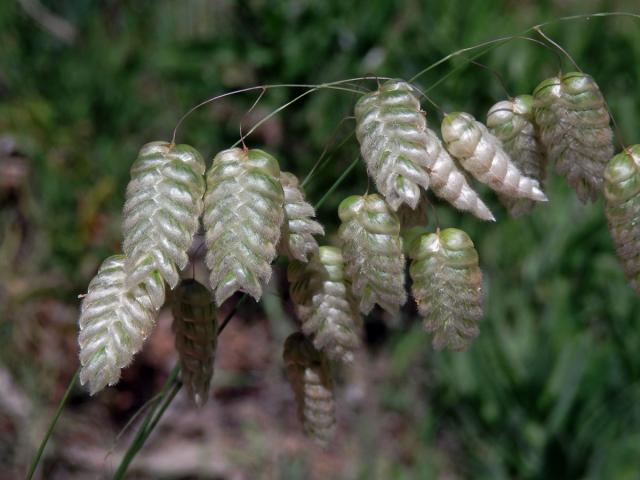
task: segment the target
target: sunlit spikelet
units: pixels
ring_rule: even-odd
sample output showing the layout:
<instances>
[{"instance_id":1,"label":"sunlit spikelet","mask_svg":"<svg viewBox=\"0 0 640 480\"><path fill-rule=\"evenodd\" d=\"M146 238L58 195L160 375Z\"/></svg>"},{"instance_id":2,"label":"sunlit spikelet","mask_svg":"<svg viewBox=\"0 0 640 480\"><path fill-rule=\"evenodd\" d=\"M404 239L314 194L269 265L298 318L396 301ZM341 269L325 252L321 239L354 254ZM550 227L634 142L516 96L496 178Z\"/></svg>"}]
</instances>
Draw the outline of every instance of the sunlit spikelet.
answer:
<instances>
[{"instance_id":1,"label":"sunlit spikelet","mask_svg":"<svg viewBox=\"0 0 640 480\"><path fill-rule=\"evenodd\" d=\"M339 231L345 263L345 274L351 284L353 294L359 303L360 311L364 314L369 313L376 303L390 313L397 313L399 309L406 301L406 293L404 285L404 274L405 261L400 233L401 226L398 217L379 194L361 196L351 196L342 201L339 207L339 216L342 222Z\"/></svg>"},{"instance_id":2,"label":"sunlit spikelet","mask_svg":"<svg viewBox=\"0 0 640 480\"><path fill-rule=\"evenodd\" d=\"M500 140L506 153L510 156L514 164L524 175L537 181L542 184L545 174L546 158L533 117L533 97L529 95L521 95L512 99L498 102L490 109L487 115L487 126L490 132ZM499 195L498 197L512 217L517 217L529 213L537 203L529 199Z\"/></svg>"},{"instance_id":3,"label":"sunlit spikelet","mask_svg":"<svg viewBox=\"0 0 640 480\"><path fill-rule=\"evenodd\" d=\"M303 192L296 176L288 172L281 172L280 179L284 192L284 205L285 217L282 226L282 232L278 248L279 253L300 261L306 262L311 254L317 252L318 244L313 235L324 235L324 230L321 224L314 219L315 212L312 206L305 200Z\"/></svg>"},{"instance_id":4,"label":"sunlit spikelet","mask_svg":"<svg viewBox=\"0 0 640 480\"><path fill-rule=\"evenodd\" d=\"M210 271L210 282L217 304L221 304L236 291L241 290L259 300L272 272L271 263L274 259L284 217L284 195L280 180L280 172L277 160L266 152L257 149L249 150L234 148L218 153L207 173L207 186L203 222L206 232L205 240L207 247L206 263Z\"/></svg>"},{"instance_id":5,"label":"sunlit spikelet","mask_svg":"<svg viewBox=\"0 0 640 480\"><path fill-rule=\"evenodd\" d=\"M550 78L540 83L534 92L534 112L536 122L540 129L541 140L546 149L548 160L556 164L556 169L575 190L579 199L584 202L595 200L601 191L604 168L614 153L612 140L613 136L609 125L610 119L602 94L597 84L589 75L579 72L572 72L563 75Z\"/></svg>"},{"instance_id":6,"label":"sunlit spikelet","mask_svg":"<svg viewBox=\"0 0 640 480\"><path fill-rule=\"evenodd\" d=\"M141 348L155 323L156 313L153 302L146 289L137 285L129 288L125 266L125 255L114 255L104 261L95 277L90 282L87 293L82 302L79 323L80 330L79 337L81 370L80 377L81 384L89 383L90 391L92 395L108 385L114 385L119 380L121 370L131 362L133 357ZM146 283L154 291L164 293L164 281L156 271L149 275Z\"/></svg>"},{"instance_id":7,"label":"sunlit spikelet","mask_svg":"<svg viewBox=\"0 0 640 480\"><path fill-rule=\"evenodd\" d=\"M410 272L413 281L412 293L417 303L419 312L423 318L426 330L434 334L433 342L434 348L440 349L446 346L453 350L464 350L478 333L477 322L482 318L482 275L479 266L477 253L472 242L466 233L458 229L451 228L430 234L423 234L413 241L410 250L411 263Z\"/></svg>"},{"instance_id":8,"label":"sunlit spikelet","mask_svg":"<svg viewBox=\"0 0 640 480\"><path fill-rule=\"evenodd\" d=\"M298 415L306 433L315 440L322 445L327 445L333 436L335 429L335 406L333 381L327 360L324 354L316 349L313 345L303 334L298 332L291 335L286 339L284 347L283 358L288 378L295 396L298 411Z\"/></svg>"},{"instance_id":9,"label":"sunlit spikelet","mask_svg":"<svg viewBox=\"0 0 640 480\"><path fill-rule=\"evenodd\" d=\"M181 280L174 294L174 299L172 307L173 317L172 329L175 335L175 346L179 356L182 381L186 388L189 396L198 406L204 405L208 399L211 380L213 375L217 336L217 327L216 310L213 297L208 289L203 285L195 280Z\"/></svg>"},{"instance_id":10,"label":"sunlit spikelet","mask_svg":"<svg viewBox=\"0 0 640 480\"><path fill-rule=\"evenodd\" d=\"M174 145L164 142L152 142L143 146L131 169L131 180L128 185L123 213L124 252L127 258L126 267L129 286L148 282L152 273L157 271L173 289L178 282L180 272L188 263L187 251L191 245L199 224L205 187L204 178L205 164L199 153L188 145ZM164 302L164 296L153 296L155 307L159 308Z\"/></svg>"},{"instance_id":11,"label":"sunlit spikelet","mask_svg":"<svg viewBox=\"0 0 640 480\"><path fill-rule=\"evenodd\" d=\"M445 115L441 127L442 137L448 151L460 162L461 166L478 180L502 195L515 198L527 198L537 201L547 201L546 196L542 191L537 180L524 176L518 169L503 149L499 140L487 130L483 124L475 120L472 115L462 112L454 112Z\"/></svg>"},{"instance_id":12,"label":"sunlit spikelet","mask_svg":"<svg viewBox=\"0 0 640 480\"><path fill-rule=\"evenodd\" d=\"M341 250L335 247L321 246L317 254L313 255L308 263L297 261L291 262L288 269L288 277L290 284L290 292L297 314L302 322L302 331L312 339L314 346L327 354L330 358L347 362L352 360L353 352L359 345L359 339L355 332L359 320L357 311L345 280L343 259Z\"/></svg>"},{"instance_id":13,"label":"sunlit spikelet","mask_svg":"<svg viewBox=\"0 0 640 480\"><path fill-rule=\"evenodd\" d=\"M611 159L604 172L604 185L605 209L610 233L619 259L626 275L635 291L640 295L640 145L635 145L626 149Z\"/></svg>"},{"instance_id":14,"label":"sunlit spikelet","mask_svg":"<svg viewBox=\"0 0 640 480\"><path fill-rule=\"evenodd\" d=\"M429 185L429 177L425 170L427 158L426 149L426 121L418 99L414 96L412 87L404 81L388 80L377 90L361 97L355 106L356 125L356 134L360 144L362 156L367 166L368 173L375 183L376 187L395 211L404 203L415 208L420 198L420 187L427 189Z\"/></svg>"}]
</instances>

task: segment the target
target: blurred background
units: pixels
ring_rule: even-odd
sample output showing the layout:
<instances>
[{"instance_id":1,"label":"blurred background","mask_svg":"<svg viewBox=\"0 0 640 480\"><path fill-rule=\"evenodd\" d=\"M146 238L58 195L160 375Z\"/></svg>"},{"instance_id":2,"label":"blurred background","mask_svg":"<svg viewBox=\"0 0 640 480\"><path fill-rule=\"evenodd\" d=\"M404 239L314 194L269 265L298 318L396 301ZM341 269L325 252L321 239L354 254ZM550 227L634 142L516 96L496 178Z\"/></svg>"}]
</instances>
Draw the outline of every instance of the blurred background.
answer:
<instances>
[{"instance_id":1,"label":"blurred background","mask_svg":"<svg viewBox=\"0 0 640 480\"><path fill-rule=\"evenodd\" d=\"M480 336L467 353L435 352L410 305L395 319L376 311L365 322L366 345L351 368L340 372L338 384L338 436L330 448L323 452L302 436L280 358L282 341L294 328L282 262L261 305L246 303L220 338L212 397L204 409L197 409L180 393L131 468L130 478L202 479L640 479L640 302L625 280L614 255L601 202L584 206L555 174L546 184L550 202L523 219L510 220L492 193L476 185L499 219L495 224L482 223L437 202L439 226L464 228L476 242L485 276L486 310ZM0 479L21 478L76 367L78 299L103 259L121 247L121 210L130 167L139 148L148 141L169 139L179 117L193 105L220 93L259 84L324 82L372 74L407 78L455 50L566 15L637 8L637 1L509 1L503 0L395 1L289 1L159 0L153 1L3 0L0 11ZM109 478L136 427L122 430L139 408L157 392L175 362L170 312L162 311L157 328L118 385L93 397L76 387L45 454L38 476L48 479ZM248 146L265 148L279 158L282 168L304 178L326 148L332 157L307 185L308 200L317 203L358 153L351 120L340 121L353 113L354 94L323 90L303 98L261 126L247 139ZM617 121L623 143L640 142L640 20L618 17L556 23L545 28L599 83ZM248 115L258 92L225 98L193 113L178 130L177 141L195 145L208 159L237 140L241 121L245 130L302 90L273 88ZM469 64L461 55L420 77L416 83L425 90L458 68L429 94L445 111L464 110L483 120L488 108L507 94L493 72ZM509 95L531 92L538 82L559 70L553 51L517 39L478 59L501 75ZM347 195L363 193L367 186L365 168L359 164L317 212L334 243L337 204ZM440 113L424 103L431 127L438 127ZM196 277L205 282L206 273L198 267ZM371 90L376 82L358 82ZM573 67L562 57L565 72Z\"/></svg>"}]
</instances>

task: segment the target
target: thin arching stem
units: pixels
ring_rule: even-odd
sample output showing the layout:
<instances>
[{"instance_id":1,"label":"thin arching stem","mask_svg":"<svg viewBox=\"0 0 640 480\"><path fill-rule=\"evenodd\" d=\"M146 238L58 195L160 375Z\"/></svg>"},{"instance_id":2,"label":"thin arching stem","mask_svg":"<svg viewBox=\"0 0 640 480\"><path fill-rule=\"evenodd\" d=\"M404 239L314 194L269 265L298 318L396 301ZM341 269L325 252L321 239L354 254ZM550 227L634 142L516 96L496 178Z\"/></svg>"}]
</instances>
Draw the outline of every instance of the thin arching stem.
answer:
<instances>
[{"instance_id":1,"label":"thin arching stem","mask_svg":"<svg viewBox=\"0 0 640 480\"><path fill-rule=\"evenodd\" d=\"M559 51L566 56L576 69L580 72L582 71L578 64L573 58L561 45L556 42L543 32L541 28L536 26L534 29L539 35L552 45Z\"/></svg>"}]
</instances>

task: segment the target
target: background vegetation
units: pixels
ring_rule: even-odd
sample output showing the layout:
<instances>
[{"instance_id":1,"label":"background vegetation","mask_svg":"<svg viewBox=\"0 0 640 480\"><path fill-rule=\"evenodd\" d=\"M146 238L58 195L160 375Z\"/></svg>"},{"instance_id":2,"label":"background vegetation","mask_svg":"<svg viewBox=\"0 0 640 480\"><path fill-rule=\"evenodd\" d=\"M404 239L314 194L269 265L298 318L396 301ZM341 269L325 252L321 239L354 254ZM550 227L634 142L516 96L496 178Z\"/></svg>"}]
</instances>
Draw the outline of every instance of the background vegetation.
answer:
<instances>
[{"instance_id":1,"label":"background vegetation","mask_svg":"<svg viewBox=\"0 0 640 480\"><path fill-rule=\"evenodd\" d=\"M200 411L179 396L133 468L136 478L408 478L629 479L640 476L640 302L622 277L606 227L602 203L582 206L566 185L555 175L548 183L549 202L524 219L510 220L489 191L481 192L498 216L497 224L486 224L438 204L438 225L463 227L476 242L485 276L486 312L479 339L467 353L434 352L409 307L398 320L376 313L366 321L367 347L351 370L343 372L340 390L338 441L326 452L319 451L299 434L292 399L282 375L279 345L293 327L281 265L262 309L247 304L221 338L212 402ZM211 96L238 88L269 83L317 83L370 74L408 78L452 51L568 14L637 9L636 1L366 1L123 1L44 1L59 17L52 23L32 0L0 2L0 419L0 470L20 478L68 381L77 366L77 300L104 257L119 248L121 208L130 165L142 143L169 138L178 118L190 107ZM174 360L169 314L164 312L157 330L119 385L91 398L78 387L57 429L42 466L42 478L96 478L110 470L127 444L128 432L117 438L118 432L164 380ZM336 148L354 129L350 116L355 98L349 93L327 91L307 96L259 128L247 142L275 153L284 168L304 177L327 146L332 160L308 183L307 196L317 202L358 152L354 138ZM639 142L640 20L618 17L556 23L545 28L601 86L627 144ZM226 98L191 115L178 133L178 141L193 144L208 158L237 140L240 121L247 127L300 92L293 89L273 89L245 116L257 93ZM457 66L459 70L429 93L444 110L465 110L483 119L488 108L507 94L492 72L468 64L462 55L425 74L417 82L425 90ZM516 39L479 59L502 75L510 95L525 93L559 69L553 51ZM361 164L319 210L330 232L337 221L336 206L343 197L366 190L367 178ZM439 124L438 112L426 106L431 127Z\"/></svg>"}]
</instances>

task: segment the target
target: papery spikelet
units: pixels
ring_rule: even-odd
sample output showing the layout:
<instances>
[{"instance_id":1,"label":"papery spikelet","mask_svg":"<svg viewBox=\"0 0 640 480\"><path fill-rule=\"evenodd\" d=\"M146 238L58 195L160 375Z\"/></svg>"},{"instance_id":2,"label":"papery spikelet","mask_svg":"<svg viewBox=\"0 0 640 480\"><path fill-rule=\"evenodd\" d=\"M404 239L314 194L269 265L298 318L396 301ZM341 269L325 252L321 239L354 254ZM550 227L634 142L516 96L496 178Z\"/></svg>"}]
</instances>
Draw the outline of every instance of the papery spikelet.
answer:
<instances>
[{"instance_id":1,"label":"papery spikelet","mask_svg":"<svg viewBox=\"0 0 640 480\"><path fill-rule=\"evenodd\" d=\"M548 160L556 163L556 169L576 191L579 199L584 202L595 200L602 189L603 170L614 153L612 140L613 136L609 124L610 118L601 92L597 84L589 75L579 72L572 72L563 75L550 78L540 83L534 92L534 112L536 122L540 130L541 140L546 149Z\"/></svg>"},{"instance_id":2,"label":"papery spikelet","mask_svg":"<svg viewBox=\"0 0 640 480\"><path fill-rule=\"evenodd\" d=\"M315 212L312 206L305 200L303 192L296 176L288 172L281 172L280 179L284 192L284 205L285 217L282 226L282 232L278 249L280 253L294 259L307 262L310 254L317 252L318 244L313 235L324 235L324 230L321 224L314 219Z\"/></svg>"},{"instance_id":3,"label":"papery spikelet","mask_svg":"<svg viewBox=\"0 0 640 480\"><path fill-rule=\"evenodd\" d=\"M369 176L374 180L376 187L384 196L392 208L396 211L403 202L415 209L420 197L420 187L427 189L429 185L429 177L425 170L427 158L426 149L426 121L418 99L414 96L412 87L404 81L391 80L386 82L377 90L361 97L355 106L356 125L356 134L360 143L362 156L366 163Z\"/></svg>"},{"instance_id":4,"label":"papery spikelet","mask_svg":"<svg viewBox=\"0 0 640 480\"><path fill-rule=\"evenodd\" d=\"M271 263L274 259L284 216L284 195L280 180L280 172L277 160L264 151L233 148L221 152L215 157L206 177L207 185L203 222L206 232L206 242L207 248L206 263L210 271L210 281L218 306L236 291L241 290L259 300L262 294L263 285L267 283L272 273Z\"/></svg>"},{"instance_id":5,"label":"papery spikelet","mask_svg":"<svg viewBox=\"0 0 640 480\"><path fill-rule=\"evenodd\" d=\"M526 176L542 183L544 179L546 159L542 145L539 140L537 129L534 123L533 114L533 97L529 95L521 95L513 99L498 102L490 109L487 115L487 126L490 132L500 140L506 153L510 156L515 166ZM529 213L537 203L532 200L499 195L499 199L505 206L512 217L517 217Z\"/></svg>"},{"instance_id":6,"label":"papery spikelet","mask_svg":"<svg viewBox=\"0 0 640 480\"><path fill-rule=\"evenodd\" d=\"M283 354L283 358L288 378L295 396L298 411L298 415L306 433L322 445L326 445L332 438L335 430L335 411L334 388L328 363L325 355L316 349L313 345L303 334L298 332L291 335L286 339Z\"/></svg>"},{"instance_id":7,"label":"papery spikelet","mask_svg":"<svg viewBox=\"0 0 640 480\"><path fill-rule=\"evenodd\" d=\"M542 191L537 180L524 176L515 165L503 149L499 140L487 130L483 124L475 120L470 114L462 112L454 112L445 115L441 127L442 136L449 153L458 159L462 167L470 173L478 180L504 196L516 198L527 198L538 201L547 201L546 197Z\"/></svg>"},{"instance_id":8,"label":"papery spikelet","mask_svg":"<svg viewBox=\"0 0 640 480\"><path fill-rule=\"evenodd\" d=\"M410 249L411 264L410 273L413 281L412 292L427 331L434 333L433 344L437 350L446 346L453 350L464 350L478 333L477 322L482 318L482 275L479 266L477 253L472 242L466 233L458 229L450 228L436 233L422 235L412 242Z\"/></svg>"},{"instance_id":9,"label":"papery spikelet","mask_svg":"<svg viewBox=\"0 0 640 480\"><path fill-rule=\"evenodd\" d=\"M290 284L290 292L297 314L302 322L302 329L305 334L312 338L314 346L335 360L352 361L353 353L360 343L355 332L358 319L358 315L345 280L343 259L340 248L321 246L317 254L313 255L308 263L296 261L291 262L288 269L288 277Z\"/></svg>"},{"instance_id":10,"label":"papery spikelet","mask_svg":"<svg viewBox=\"0 0 640 480\"><path fill-rule=\"evenodd\" d=\"M626 149L611 159L604 172L605 213L607 217L609 229L619 259L626 275L635 291L640 295L640 145L635 145Z\"/></svg>"},{"instance_id":11,"label":"papery spikelet","mask_svg":"<svg viewBox=\"0 0 640 480\"><path fill-rule=\"evenodd\" d=\"M447 201L459 210L468 211L482 220L495 221L494 216L475 191L469 185L464 175L457 166L449 153L443 146L441 141L432 130L427 129L427 142L428 168L430 179L430 186L435 195Z\"/></svg>"},{"instance_id":12,"label":"papery spikelet","mask_svg":"<svg viewBox=\"0 0 640 480\"><path fill-rule=\"evenodd\" d=\"M139 286L129 287L125 267L125 255L114 255L104 261L95 277L90 282L87 293L82 302L79 323L80 330L79 337L81 370L80 377L81 384L89 383L92 396L107 385L114 385L120 379L120 371L130 363L134 355L139 351L154 325L156 314L152 299L147 290ZM152 291L164 293L164 282L156 271L150 275L146 283Z\"/></svg>"},{"instance_id":13,"label":"papery spikelet","mask_svg":"<svg viewBox=\"0 0 640 480\"><path fill-rule=\"evenodd\" d=\"M366 315L377 304L391 313L397 313L399 309L406 301L406 294L404 284L404 271L405 261L400 233L401 226L398 217L380 195L351 196L342 201L339 207L339 216L342 223L338 232L342 243L342 251L345 262L345 274L351 284L353 294L359 302L360 311Z\"/></svg>"},{"instance_id":14,"label":"papery spikelet","mask_svg":"<svg viewBox=\"0 0 640 480\"><path fill-rule=\"evenodd\" d=\"M188 145L174 145L164 142L151 142L143 147L131 169L131 180L127 188L126 201L123 212L124 252L127 257L126 264L129 286L147 282L154 271L158 272L173 289L179 280L179 273L188 263L187 253L199 225L199 218L202 212L202 199L205 189L204 178L205 164L199 153ZM164 296L153 299L157 309L164 303Z\"/></svg>"},{"instance_id":15,"label":"papery spikelet","mask_svg":"<svg viewBox=\"0 0 640 480\"><path fill-rule=\"evenodd\" d=\"M172 308L173 316L172 328L175 335L175 346L179 356L182 382L186 387L189 397L200 407L208 401L210 385L214 370L214 363L217 339L217 327L216 310L213 297L207 288L195 280L190 279L181 281L174 294L174 300Z\"/></svg>"}]
</instances>

